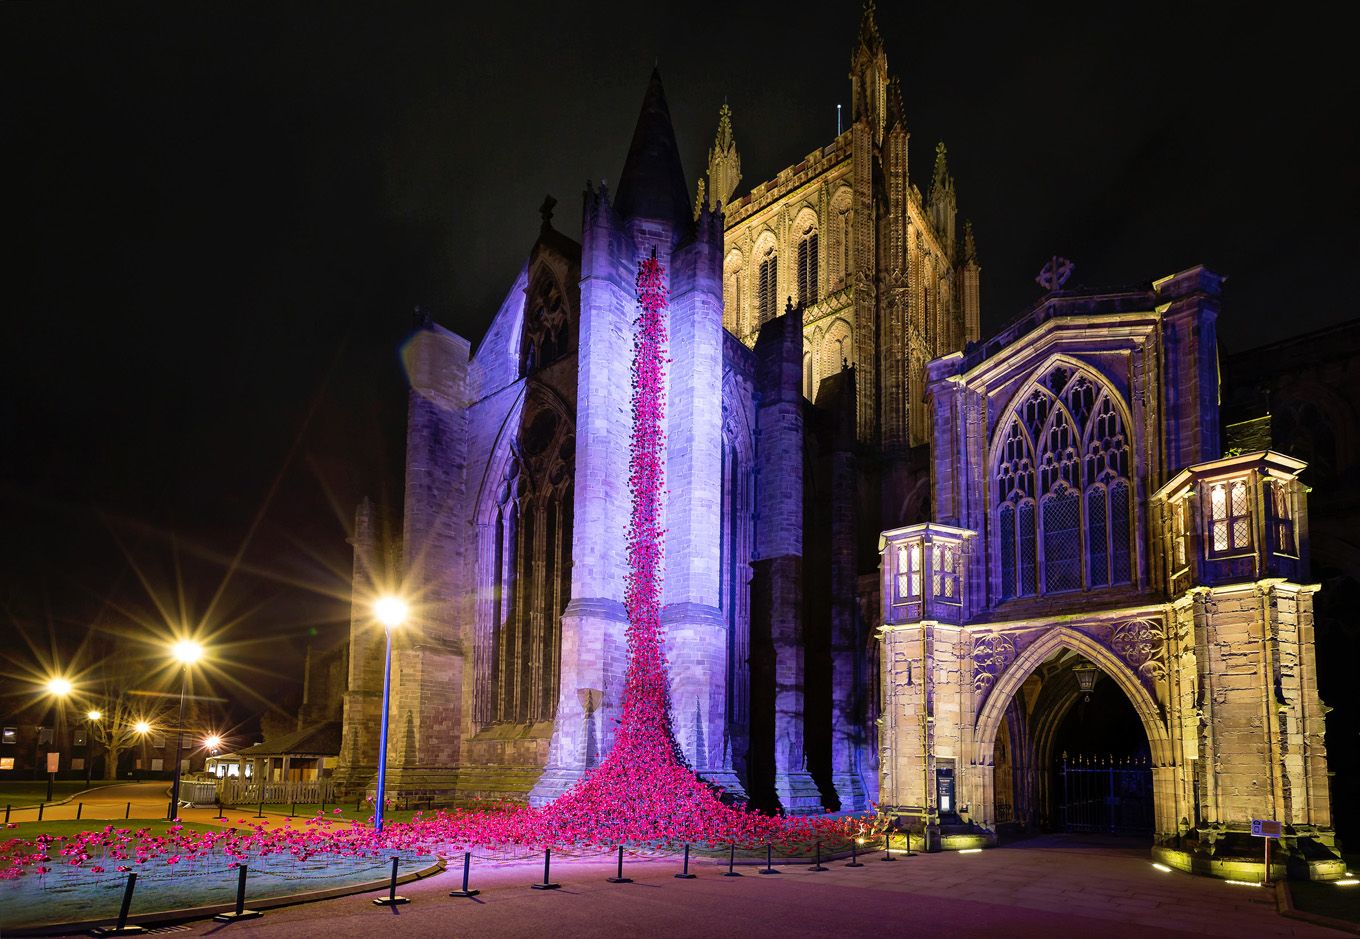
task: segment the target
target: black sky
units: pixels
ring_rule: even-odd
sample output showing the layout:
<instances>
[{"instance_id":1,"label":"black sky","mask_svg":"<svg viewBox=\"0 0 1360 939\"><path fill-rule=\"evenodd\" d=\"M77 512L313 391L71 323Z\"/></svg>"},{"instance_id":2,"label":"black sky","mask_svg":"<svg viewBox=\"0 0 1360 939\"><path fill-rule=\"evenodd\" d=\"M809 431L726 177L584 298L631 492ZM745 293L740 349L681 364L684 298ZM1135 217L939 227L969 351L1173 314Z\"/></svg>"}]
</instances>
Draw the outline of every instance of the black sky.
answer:
<instances>
[{"instance_id":1,"label":"black sky","mask_svg":"<svg viewBox=\"0 0 1360 939\"><path fill-rule=\"evenodd\" d=\"M730 101L747 189L832 139L837 102L849 105L846 73L860 8L849 2L816 6L708 3L395 5L276 4L0 4L6 240L0 367L1 628L58 646L93 627L121 637L153 612L150 596L183 582L189 619L200 616L241 544L249 571L230 581L213 620L241 619L223 638L242 681L279 701L295 691L305 641L337 639L344 606L347 520L359 496L399 502L405 392L397 352L417 303L475 342L535 240L543 194L558 196L557 227L576 237L583 181L617 177L651 66L659 59L688 175L698 177L722 99ZM1350 286L1360 245L1355 71L1341 24L1283 8L1266 18L1240 3L1003 5L887 4L878 12L892 71L902 77L915 184L927 190L935 141L947 141L962 214L975 222L983 267L984 334L1035 299L1034 272L1054 252L1076 260L1075 284L1138 284L1202 261L1231 278L1219 335L1231 351L1356 316ZM35 663L21 641L9 644L12 671Z\"/></svg>"}]
</instances>

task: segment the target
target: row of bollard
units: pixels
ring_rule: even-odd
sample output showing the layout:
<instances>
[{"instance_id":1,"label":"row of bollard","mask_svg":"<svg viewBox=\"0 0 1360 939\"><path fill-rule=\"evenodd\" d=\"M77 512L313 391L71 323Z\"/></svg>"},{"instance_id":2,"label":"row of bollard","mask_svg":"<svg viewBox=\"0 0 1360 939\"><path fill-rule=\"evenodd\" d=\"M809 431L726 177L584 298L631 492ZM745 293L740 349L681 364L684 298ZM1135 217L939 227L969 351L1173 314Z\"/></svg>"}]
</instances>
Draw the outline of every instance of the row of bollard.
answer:
<instances>
[{"instance_id":1,"label":"row of bollard","mask_svg":"<svg viewBox=\"0 0 1360 939\"><path fill-rule=\"evenodd\" d=\"M11 820L12 804L5 804L4 825L9 825ZM38 809L37 821L43 821L45 809L47 803L39 802ZM83 813L83 801L77 803L77 812L75 817L76 821L82 819ZM130 819L130 801L126 803L125 812L125 819Z\"/></svg>"},{"instance_id":2,"label":"row of bollard","mask_svg":"<svg viewBox=\"0 0 1360 939\"><path fill-rule=\"evenodd\" d=\"M117 936L143 934L145 928L127 923L137 877L136 872L129 872L116 925L95 929L92 934L96 936ZM245 898L248 869L245 864L238 867L238 877L234 910L213 917L218 922L228 923L261 917L261 912L245 909ZM400 858L394 855L391 860L388 894L371 900L374 905L384 907L403 905L410 902L409 898L397 894ZM478 896L480 891L469 887L471 852L465 851L463 861L461 889L450 891L449 897L469 898ZM562 885L551 880L551 848L546 848L544 854L543 881L529 886L537 890L556 890ZM633 883L632 879L624 876L624 845L618 845L616 875L608 878L607 882L620 884ZM690 845L684 844L682 871L673 876L677 879L693 879L697 876L689 871ZM735 871L735 842L730 845L728 869L722 877L740 877L744 875ZM821 844L819 840L815 846L815 863L807 869L819 873L830 869L822 865ZM772 845L767 843L766 864L758 873L764 875L782 873L772 867ZM844 867L864 867L858 860L857 841L851 841L851 860ZM891 835L887 834L885 840L883 861L898 860L892 854ZM908 839L906 855L913 856Z\"/></svg>"}]
</instances>

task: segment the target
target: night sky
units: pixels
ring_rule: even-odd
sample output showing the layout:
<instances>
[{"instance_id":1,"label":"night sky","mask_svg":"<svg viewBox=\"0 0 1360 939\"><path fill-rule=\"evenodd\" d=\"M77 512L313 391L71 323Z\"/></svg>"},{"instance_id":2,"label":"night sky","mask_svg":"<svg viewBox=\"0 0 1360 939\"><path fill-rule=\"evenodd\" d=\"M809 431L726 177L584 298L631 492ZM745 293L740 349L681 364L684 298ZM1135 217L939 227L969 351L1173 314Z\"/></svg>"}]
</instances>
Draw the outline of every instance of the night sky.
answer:
<instances>
[{"instance_id":1,"label":"night sky","mask_svg":"<svg viewBox=\"0 0 1360 939\"><path fill-rule=\"evenodd\" d=\"M857 2L806 8L765 4L482 4L479 8L258 4L0 4L6 241L0 381L0 621L11 675L28 674L53 658L80 667L104 644L148 636L163 619L207 620L239 718L297 695L305 643L335 644L347 619L349 518L359 497L400 505L405 397L398 352L417 305L476 342L535 241L544 193L558 197L557 227L579 238L580 192L586 178L617 180L650 69L659 60L690 184L701 171L723 97L731 104L746 191L834 137L837 102L849 106L848 63L860 16ZM1040 294L1031 278L1054 252L1077 262L1072 286L1134 285L1203 262L1230 277L1219 335L1230 352L1356 316L1351 284L1360 243L1355 72L1340 29L1311 16L1250 17L1241 3L1008 5L889 3L878 13L892 71L902 79L915 184L928 191L935 142L947 141L962 217L974 220L981 257L984 335L1010 319Z\"/></svg>"}]
</instances>

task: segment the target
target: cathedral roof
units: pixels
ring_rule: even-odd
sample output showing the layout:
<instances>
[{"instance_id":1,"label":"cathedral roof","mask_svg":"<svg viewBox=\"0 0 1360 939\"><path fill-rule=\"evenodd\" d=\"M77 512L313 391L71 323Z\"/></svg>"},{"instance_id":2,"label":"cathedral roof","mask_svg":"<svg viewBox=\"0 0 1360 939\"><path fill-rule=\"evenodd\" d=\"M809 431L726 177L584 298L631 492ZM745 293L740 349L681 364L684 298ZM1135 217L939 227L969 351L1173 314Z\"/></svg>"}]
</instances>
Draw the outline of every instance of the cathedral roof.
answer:
<instances>
[{"instance_id":1,"label":"cathedral roof","mask_svg":"<svg viewBox=\"0 0 1360 939\"><path fill-rule=\"evenodd\" d=\"M670 114L658 69L654 69L643 102L614 202L615 208L622 217L655 219L675 223L677 232L691 225L692 210Z\"/></svg>"}]
</instances>

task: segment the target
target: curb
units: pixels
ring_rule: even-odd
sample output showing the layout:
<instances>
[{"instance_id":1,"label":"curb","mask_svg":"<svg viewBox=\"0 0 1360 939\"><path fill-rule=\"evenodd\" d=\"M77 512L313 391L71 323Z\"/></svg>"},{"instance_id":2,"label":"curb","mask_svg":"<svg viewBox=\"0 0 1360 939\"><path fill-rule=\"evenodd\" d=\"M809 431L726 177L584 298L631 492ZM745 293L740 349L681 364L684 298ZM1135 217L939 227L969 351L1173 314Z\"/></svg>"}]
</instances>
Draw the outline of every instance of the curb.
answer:
<instances>
[{"instance_id":1,"label":"curb","mask_svg":"<svg viewBox=\"0 0 1360 939\"><path fill-rule=\"evenodd\" d=\"M1360 936L1360 924L1299 910L1295 908L1287 881L1275 881L1277 912L1284 917Z\"/></svg>"},{"instance_id":2,"label":"curb","mask_svg":"<svg viewBox=\"0 0 1360 939\"><path fill-rule=\"evenodd\" d=\"M388 887L391 882L389 878L291 895L249 901L248 906L253 909L265 910L375 891ZM218 914L235 910L235 901L227 903L131 915L126 919L129 925L164 925L189 920L208 919ZM112 917L95 920L19 927L5 932L10 936L43 936L85 933L97 927L110 925L115 921ZM440 856L434 864L424 869L399 877L397 882L400 886L444 872L447 860Z\"/></svg>"}]
</instances>

